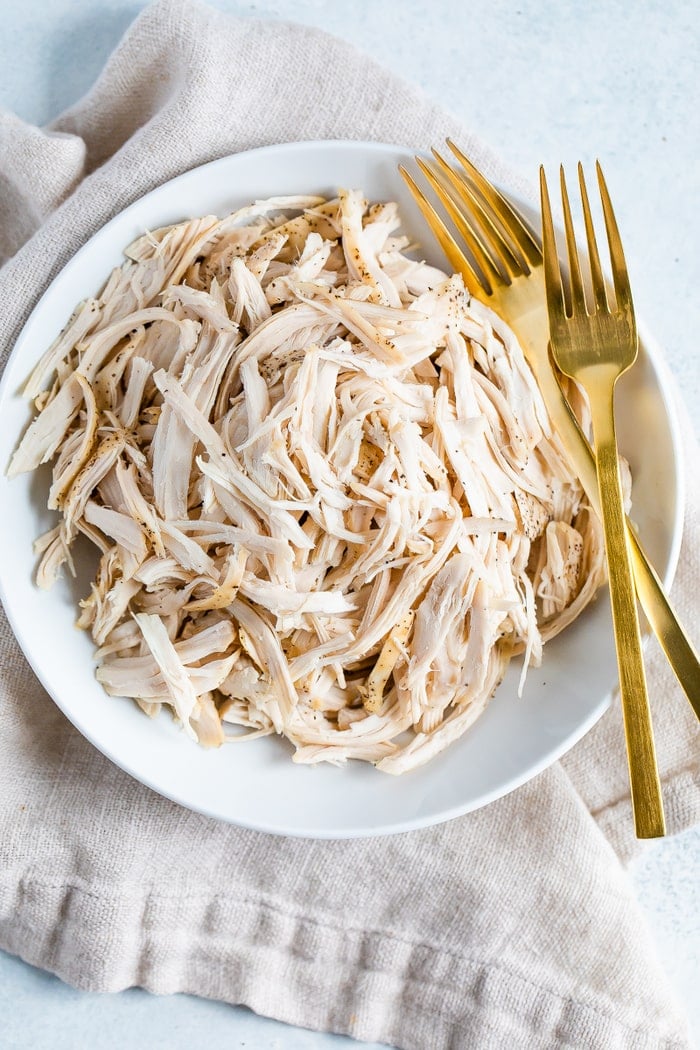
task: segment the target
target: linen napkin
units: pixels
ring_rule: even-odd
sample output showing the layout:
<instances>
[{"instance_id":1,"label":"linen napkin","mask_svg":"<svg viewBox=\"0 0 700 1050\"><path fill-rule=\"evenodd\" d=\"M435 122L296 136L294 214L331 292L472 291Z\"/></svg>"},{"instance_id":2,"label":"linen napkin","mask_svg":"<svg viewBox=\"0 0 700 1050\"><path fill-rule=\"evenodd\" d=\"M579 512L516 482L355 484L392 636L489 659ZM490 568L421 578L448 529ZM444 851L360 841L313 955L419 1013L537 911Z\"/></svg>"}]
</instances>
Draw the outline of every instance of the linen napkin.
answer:
<instances>
[{"instance_id":1,"label":"linen napkin","mask_svg":"<svg viewBox=\"0 0 700 1050\"><path fill-rule=\"evenodd\" d=\"M684 1020L657 964L621 861L634 849L619 712L613 708L568 757L513 794L476 813L430 829L379 839L325 842L279 838L218 823L172 804L118 770L79 735L39 687L3 619L0 635L0 946L84 989L114 991L138 984L156 993L187 992L237 1003L287 1022L414 1050L521 1047L652 1048L689 1046ZM423 149L451 133L488 173L514 185L513 178L485 146L428 100L350 47L320 32L295 25L232 19L196 3L163 0L144 11L127 33L89 95L45 130L29 127L10 114L0 115L0 251L7 260L0 273L0 348L4 360L31 309L51 278L96 229L139 195L187 168L225 154L273 142L321 138L378 139ZM648 668L669 829L685 828L700 818L698 735L688 706L657 649L649 648ZM689 483L685 538L673 598L685 622L693 623L700 566L700 508L697 490ZM687 462L698 461L686 426Z\"/></svg>"}]
</instances>

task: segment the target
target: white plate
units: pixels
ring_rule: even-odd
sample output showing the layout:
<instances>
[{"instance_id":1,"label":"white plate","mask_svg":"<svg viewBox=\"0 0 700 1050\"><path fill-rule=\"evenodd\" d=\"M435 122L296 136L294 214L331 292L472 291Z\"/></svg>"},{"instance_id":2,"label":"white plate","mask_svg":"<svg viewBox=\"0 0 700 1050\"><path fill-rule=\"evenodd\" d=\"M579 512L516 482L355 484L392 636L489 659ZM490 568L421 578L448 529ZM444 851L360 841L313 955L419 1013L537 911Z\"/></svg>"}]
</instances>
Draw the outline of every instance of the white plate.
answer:
<instances>
[{"instance_id":1,"label":"white plate","mask_svg":"<svg viewBox=\"0 0 700 1050\"><path fill-rule=\"evenodd\" d=\"M316 837L346 837L395 832L436 823L477 808L515 789L561 756L594 724L608 705L616 670L607 599L603 596L571 629L546 647L543 668L529 672L524 698L516 699L517 666L512 668L486 712L466 735L427 766L397 779L355 762L343 768L295 766L289 744L273 737L205 752L189 741L165 713L151 722L129 701L107 697L93 677L92 640L74 627L77 598L89 592L90 565L79 565L79 581L64 580L47 594L35 588L32 540L52 524L46 505L47 471L42 475L0 480L0 591L15 634L42 684L79 731L116 764L161 794L211 816L269 832ZM35 362L65 323L77 301L97 292L112 267L121 263L123 247L145 230L206 213L223 214L254 199L272 195L317 192L334 195L339 186L360 188L372 199L399 199L407 229L420 240L430 261L445 265L397 173L397 163L410 161L409 153L391 145L322 141L275 146L225 158L186 173L146 195L109 222L71 260L42 297L17 342L0 386L0 464L3 471L31 412L17 392ZM624 381L620 398L619 427L622 449L631 462L634 479L634 512L645 546L668 583L674 570L680 543L682 507L678 440L664 368L651 339L644 337L640 361Z\"/></svg>"}]
</instances>

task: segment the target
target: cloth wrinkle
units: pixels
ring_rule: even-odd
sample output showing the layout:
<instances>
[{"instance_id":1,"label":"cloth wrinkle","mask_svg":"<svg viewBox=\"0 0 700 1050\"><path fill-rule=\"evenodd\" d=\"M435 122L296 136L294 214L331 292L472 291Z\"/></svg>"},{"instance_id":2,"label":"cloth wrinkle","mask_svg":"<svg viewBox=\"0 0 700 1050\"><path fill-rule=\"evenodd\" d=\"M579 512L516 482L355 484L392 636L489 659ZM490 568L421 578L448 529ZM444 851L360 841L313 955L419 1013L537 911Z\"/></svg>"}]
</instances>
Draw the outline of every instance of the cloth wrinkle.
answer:
<instances>
[{"instance_id":1,"label":"cloth wrinkle","mask_svg":"<svg viewBox=\"0 0 700 1050\"><path fill-rule=\"evenodd\" d=\"M610 1016L608 1012L590 1002L554 992L545 985L533 980L523 973L504 966L496 960L487 961L427 940L418 940L400 936L390 929L375 929L332 922L329 917L322 919L285 908L281 903L268 901L260 897L243 897L237 903L240 908L251 907L263 912L279 915L296 923L312 926L346 938L352 935L358 936L363 944L375 940L386 940L414 951L419 950L458 963L462 966L478 968L484 972L494 971L541 992L551 995L569 1005L582 1007L606 1017ZM74 883L41 883L43 888L60 890L65 895L59 909L63 918L69 909L72 895L76 893L98 900L104 899L104 894L91 891ZM150 888L143 898L142 917L147 913L149 901L160 898L171 901L179 899L179 894L157 894ZM366 955L356 963L356 971L370 974L383 972L368 962ZM225 899L225 892L212 895L203 893L196 895L197 899L207 901L209 905L220 899ZM402 973L399 978L408 984L417 981L410 973ZM616 1023L634 1033L640 1030L616 1018ZM456 981L454 986L464 991L462 984ZM188 889L187 895L191 900L195 895ZM264 947L275 950L277 946L268 944ZM278 949L282 954L287 949L286 945ZM22 879L20 885L25 886L28 880ZM424 976L419 979L420 983L426 982ZM374 957L377 952L369 952ZM54 933L60 933L58 927Z\"/></svg>"}]
</instances>

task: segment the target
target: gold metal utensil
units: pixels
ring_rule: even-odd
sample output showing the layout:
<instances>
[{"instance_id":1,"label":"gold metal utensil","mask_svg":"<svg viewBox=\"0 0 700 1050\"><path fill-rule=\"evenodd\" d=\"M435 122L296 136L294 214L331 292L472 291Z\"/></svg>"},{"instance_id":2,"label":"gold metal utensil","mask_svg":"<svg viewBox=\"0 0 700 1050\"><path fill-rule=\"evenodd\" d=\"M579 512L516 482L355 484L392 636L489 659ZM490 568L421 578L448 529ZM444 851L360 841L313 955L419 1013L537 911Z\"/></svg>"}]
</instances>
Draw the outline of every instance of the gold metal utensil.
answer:
<instances>
[{"instance_id":1,"label":"gold metal utensil","mask_svg":"<svg viewBox=\"0 0 700 1050\"><path fill-rule=\"evenodd\" d=\"M538 237L509 201L494 187L450 139L448 145L460 165L454 166L433 150L433 164L416 157L416 161L452 221L448 225L405 169L400 169L422 213L454 269L461 273L471 294L496 310L514 329L539 386L553 424L593 507L600 514L597 478L592 450L565 398L548 355L549 327L545 300L542 253ZM627 525L637 593L648 620L696 714L700 720L700 659L677 617L657 575L628 520Z\"/></svg>"},{"instance_id":2,"label":"gold metal utensil","mask_svg":"<svg viewBox=\"0 0 700 1050\"><path fill-rule=\"evenodd\" d=\"M614 390L617 380L636 360L638 349L637 331L628 274L616 221L600 165L596 165L614 284L613 304L603 276L582 166L579 164L579 180L590 267L591 291L586 294L563 169L561 173L561 191L569 269L568 282L561 270L544 169L540 170L545 288L550 327L551 354L559 368L583 387L589 397L608 567L609 583L636 834L641 838L659 837L666 833L642 654L641 639L625 521L614 418Z\"/></svg>"}]
</instances>

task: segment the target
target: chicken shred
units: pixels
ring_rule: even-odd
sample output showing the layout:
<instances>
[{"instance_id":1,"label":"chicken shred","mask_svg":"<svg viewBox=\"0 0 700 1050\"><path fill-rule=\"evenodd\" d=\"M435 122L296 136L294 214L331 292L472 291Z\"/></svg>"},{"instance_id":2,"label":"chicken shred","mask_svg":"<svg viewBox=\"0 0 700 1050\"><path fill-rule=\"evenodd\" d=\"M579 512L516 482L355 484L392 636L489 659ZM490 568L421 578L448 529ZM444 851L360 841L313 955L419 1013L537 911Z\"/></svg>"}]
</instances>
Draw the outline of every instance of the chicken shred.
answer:
<instances>
[{"instance_id":1,"label":"chicken shred","mask_svg":"<svg viewBox=\"0 0 700 1050\"><path fill-rule=\"evenodd\" d=\"M514 654L525 653L524 666L540 663L543 644L580 614L606 578L601 528L563 452L517 340L502 319L469 297L461 279L407 257L396 204L368 204L359 190L340 190L337 198L293 197L259 201L222 219L209 216L148 233L130 246L100 295L82 303L33 371L24 390L38 409L7 470L10 475L54 463L49 505L62 517L38 543L38 584L50 587L65 564L73 572L73 543L84 535L98 548L99 564L77 621L96 641L97 678L110 695L133 698L149 716L167 706L187 734L205 747L277 733L292 742L296 762L365 760L394 775L420 766L462 735L484 709Z\"/></svg>"}]
</instances>

